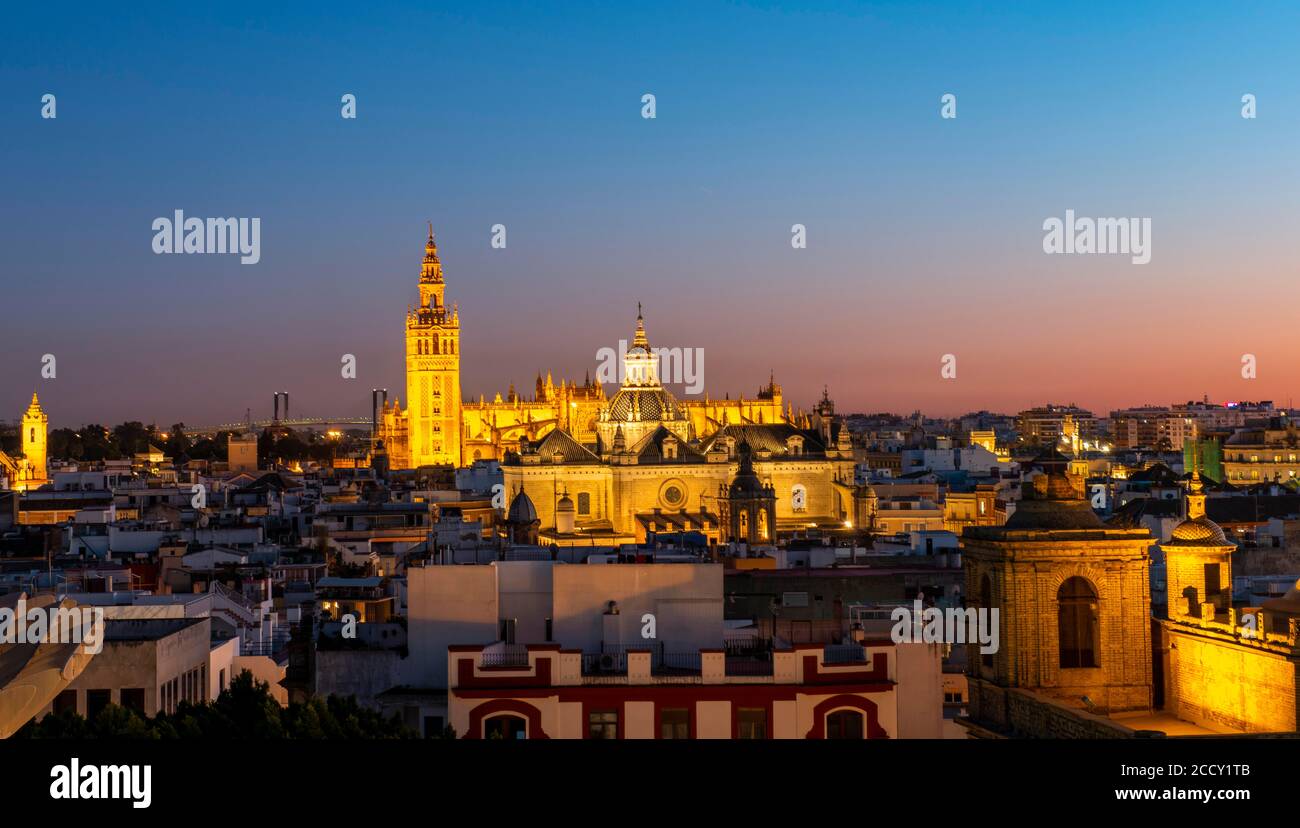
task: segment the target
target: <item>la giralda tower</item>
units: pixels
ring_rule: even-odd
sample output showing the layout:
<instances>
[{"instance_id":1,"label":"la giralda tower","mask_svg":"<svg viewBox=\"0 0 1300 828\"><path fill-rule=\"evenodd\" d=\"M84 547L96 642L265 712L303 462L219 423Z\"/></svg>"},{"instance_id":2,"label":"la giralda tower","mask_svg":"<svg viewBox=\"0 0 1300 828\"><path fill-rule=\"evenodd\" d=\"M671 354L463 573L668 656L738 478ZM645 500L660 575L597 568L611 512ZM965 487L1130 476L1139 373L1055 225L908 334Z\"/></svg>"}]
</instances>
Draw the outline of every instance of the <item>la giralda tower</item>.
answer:
<instances>
[{"instance_id":1,"label":"la giralda tower","mask_svg":"<svg viewBox=\"0 0 1300 828\"><path fill-rule=\"evenodd\" d=\"M461 405L459 324L457 307L447 309L444 300L445 283L430 222L429 234L419 282L420 305L408 311L406 334L407 409L411 466L434 465L461 465Z\"/></svg>"}]
</instances>

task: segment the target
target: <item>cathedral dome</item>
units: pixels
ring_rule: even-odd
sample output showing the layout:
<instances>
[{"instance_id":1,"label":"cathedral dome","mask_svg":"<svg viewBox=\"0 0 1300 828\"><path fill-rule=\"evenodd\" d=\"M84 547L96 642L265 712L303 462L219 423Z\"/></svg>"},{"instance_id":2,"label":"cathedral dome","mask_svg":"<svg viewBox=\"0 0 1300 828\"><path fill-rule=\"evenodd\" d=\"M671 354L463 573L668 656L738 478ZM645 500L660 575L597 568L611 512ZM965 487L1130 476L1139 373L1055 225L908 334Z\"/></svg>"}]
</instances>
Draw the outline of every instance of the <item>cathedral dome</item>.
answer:
<instances>
[{"instance_id":1,"label":"cathedral dome","mask_svg":"<svg viewBox=\"0 0 1300 828\"><path fill-rule=\"evenodd\" d=\"M574 512L575 508L573 500L566 494L559 499L556 508L556 512Z\"/></svg>"},{"instance_id":2,"label":"cathedral dome","mask_svg":"<svg viewBox=\"0 0 1300 828\"><path fill-rule=\"evenodd\" d=\"M620 422L651 422L670 421L684 419L684 414L679 404L671 394L661 387L647 388L625 387L617 392L608 406L609 421Z\"/></svg>"}]
</instances>

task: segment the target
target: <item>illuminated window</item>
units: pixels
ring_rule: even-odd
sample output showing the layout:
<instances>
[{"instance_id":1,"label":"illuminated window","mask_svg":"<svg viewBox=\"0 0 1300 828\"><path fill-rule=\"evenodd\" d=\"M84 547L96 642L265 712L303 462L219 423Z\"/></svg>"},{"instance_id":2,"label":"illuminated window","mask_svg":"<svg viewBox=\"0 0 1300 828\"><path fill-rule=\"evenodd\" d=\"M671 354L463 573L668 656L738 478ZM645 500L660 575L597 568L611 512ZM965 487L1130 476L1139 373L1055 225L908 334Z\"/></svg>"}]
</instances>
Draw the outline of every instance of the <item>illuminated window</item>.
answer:
<instances>
[{"instance_id":1,"label":"illuminated window","mask_svg":"<svg viewBox=\"0 0 1300 828\"><path fill-rule=\"evenodd\" d=\"M1096 667L1098 643L1098 597L1092 586L1086 579L1076 576L1066 580L1058 591L1058 621L1060 664L1062 668Z\"/></svg>"}]
</instances>

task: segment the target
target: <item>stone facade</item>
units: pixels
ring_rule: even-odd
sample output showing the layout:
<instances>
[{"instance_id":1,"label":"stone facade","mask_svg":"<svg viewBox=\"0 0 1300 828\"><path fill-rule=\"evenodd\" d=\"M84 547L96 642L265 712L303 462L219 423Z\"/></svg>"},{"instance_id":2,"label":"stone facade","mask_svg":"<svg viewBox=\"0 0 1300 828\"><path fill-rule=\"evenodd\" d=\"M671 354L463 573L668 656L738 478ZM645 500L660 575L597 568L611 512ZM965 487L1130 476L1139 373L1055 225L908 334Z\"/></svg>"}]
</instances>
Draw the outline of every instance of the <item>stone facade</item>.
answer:
<instances>
[{"instance_id":1,"label":"stone facade","mask_svg":"<svg viewBox=\"0 0 1300 828\"><path fill-rule=\"evenodd\" d=\"M968 645L968 673L973 682L986 687L1024 689L1093 714L1151 710L1152 690L1149 551L1155 540L1146 529L1113 528L1102 524L1085 499L1081 478L1069 473L1069 460L1052 451L1033 463L1040 470L1025 481L1021 503L1005 526L965 527L961 541L968 605L998 612L999 645L996 652L984 656L977 645ZM987 702L996 694L972 692L971 718L979 723L985 715L993 725L1005 724L1004 702Z\"/></svg>"},{"instance_id":2,"label":"stone facade","mask_svg":"<svg viewBox=\"0 0 1300 828\"><path fill-rule=\"evenodd\" d=\"M970 654L973 675L1004 687L1028 688L1079 701L1086 695L1097 709L1108 711L1149 709L1152 702L1150 607L1148 551L1154 541L1145 530L1095 530L1091 532L1009 531L995 527L983 529L984 537L973 537L971 528L962 537L962 553L967 575L966 595L980 597L986 575L990 581L993 605L999 609L1000 647L987 665L975 646ZM1096 667L1062 667L1060 655L1058 592L1066 580L1075 576L1084 578L1096 589L1098 638Z\"/></svg>"},{"instance_id":3,"label":"stone facade","mask_svg":"<svg viewBox=\"0 0 1300 828\"><path fill-rule=\"evenodd\" d=\"M609 400L601 383L588 377L582 383L538 375L532 395L526 396L511 386L504 396L463 400L460 378L460 321L457 307L445 305L445 282L431 227L419 282L420 305L407 310L405 335L406 409L397 398L390 406L386 399L379 417L379 434L391 469L405 469L428 465L467 465L476 460L501 460L523 438L535 442L555 430L564 430L582 445L595 445ZM781 388L773 378L752 397L708 398L676 401L683 436L703 439L729 425L793 424L805 429L811 426L811 415L796 411L783 400ZM641 435L624 435L632 442Z\"/></svg>"}]
</instances>

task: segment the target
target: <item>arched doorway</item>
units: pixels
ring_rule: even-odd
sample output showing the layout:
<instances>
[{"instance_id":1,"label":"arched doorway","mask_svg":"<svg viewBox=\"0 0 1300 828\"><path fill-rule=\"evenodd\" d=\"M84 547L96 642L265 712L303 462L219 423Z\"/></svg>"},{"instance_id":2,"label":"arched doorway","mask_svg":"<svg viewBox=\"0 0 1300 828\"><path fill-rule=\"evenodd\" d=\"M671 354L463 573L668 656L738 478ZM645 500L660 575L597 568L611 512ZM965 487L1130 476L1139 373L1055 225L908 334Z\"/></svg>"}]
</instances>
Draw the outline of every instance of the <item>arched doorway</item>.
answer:
<instances>
[{"instance_id":1,"label":"arched doorway","mask_svg":"<svg viewBox=\"0 0 1300 828\"><path fill-rule=\"evenodd\" d=\"M525 719L519 716L510 714L502 714L486 718L483 723L483 738L488 739L522 740L527 738L527 724Z\"/></svg>"},{"instance_id":2,"label":"arched doorway","mask_svg":"<svg viewBox=\"0 0 1300 828\"><path fill-rule=\"evenodd\" d=\"M826 739L854 739L859 740L864 737L864 716L861 710L841 709L826 715Z\"/></svg>"}]
</instances>

